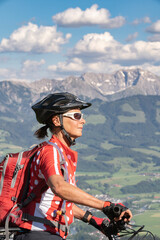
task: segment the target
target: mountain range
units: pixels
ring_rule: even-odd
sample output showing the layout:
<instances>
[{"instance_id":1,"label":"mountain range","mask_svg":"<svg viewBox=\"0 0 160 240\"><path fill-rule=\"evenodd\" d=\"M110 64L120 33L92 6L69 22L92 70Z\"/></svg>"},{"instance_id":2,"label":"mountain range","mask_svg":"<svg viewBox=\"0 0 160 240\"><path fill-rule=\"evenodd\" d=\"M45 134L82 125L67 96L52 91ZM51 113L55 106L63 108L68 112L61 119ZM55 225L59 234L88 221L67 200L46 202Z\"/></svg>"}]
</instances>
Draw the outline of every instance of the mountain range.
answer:
<instances>
[{"instance_id":1,"label":"mountain range","mask_svg":"<svg viewBox=\"0 0 160 240\"><path fill-rule=\"evenodd\" d=\"M31 109L31 105L48 94L55 92L61 92L68 91L82 98L91 101L95 101L97 98L96 107L98 108L97 101L99 106L106 102L110 102L110 107L114 101L115 103L114 109L110 109L112 117L117 114L114 111L116 104L116 100L122 100L132 96L145 95L155 95L158 97L160 94L160 77L157 76L149 72L138 69L134 69L130 70L124 70L118 71L113 74L100 74L86 73L79 77L72 76L63 80L45 79L33 82L26 82L4 81L0 82L0 120L1 124L0 128L1 142L11 141L13 143L18 143L18 139L21 138L21 143L17 145L28 146L33 142L33 132L37 125L33 111ZM143 103L143 107L148 107L144 105L144 100ZM25 137L21 137L24 133ZM146 111L143 108L142 111Z\"/></svg>"},{"instance_id":2,"label":"mountain range","mask_svg":"<svg viewBox=\"0 0 160 240\"><path fill-rule=\"evenodd\" d=\"M71 76L63 80L47 79L43 79L38 81L32 82L16 82L4 81L0 82L0 92L1 100L0 111L4 111L5 105L15 102L19 105L25 100L29 101L31 104L41 98L47 94L55 92L62 92L64 91L71 92L76 95L84 98L93 99L97 98L106 101L112 101L130 96L137 95L160 95L160 77L153 74L153 73L139 69L132 69L128 70L120 70L112 74L104 74L86 73L79 77Z\"/></svg>"}]
</instances>

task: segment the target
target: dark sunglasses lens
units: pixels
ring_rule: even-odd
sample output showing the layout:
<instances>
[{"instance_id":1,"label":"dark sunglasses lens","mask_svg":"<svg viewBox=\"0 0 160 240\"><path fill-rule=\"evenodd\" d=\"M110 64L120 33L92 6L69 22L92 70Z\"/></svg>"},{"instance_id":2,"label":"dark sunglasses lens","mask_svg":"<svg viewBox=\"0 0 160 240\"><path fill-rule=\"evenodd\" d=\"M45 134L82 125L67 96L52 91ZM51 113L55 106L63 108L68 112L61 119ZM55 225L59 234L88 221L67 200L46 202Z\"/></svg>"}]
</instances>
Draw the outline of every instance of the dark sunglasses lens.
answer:
<instances>
[{"instance_id":1,"label":"dark sunglasses lens","mask_svg":"<svg viewBox=\"0 0 160 240\"><path fill-rule=\"evenodd\" d=\"M76 120L80 120L81 118L81 113L76 113L75 112L74 117Z\"/></svg>"}]
</instances>

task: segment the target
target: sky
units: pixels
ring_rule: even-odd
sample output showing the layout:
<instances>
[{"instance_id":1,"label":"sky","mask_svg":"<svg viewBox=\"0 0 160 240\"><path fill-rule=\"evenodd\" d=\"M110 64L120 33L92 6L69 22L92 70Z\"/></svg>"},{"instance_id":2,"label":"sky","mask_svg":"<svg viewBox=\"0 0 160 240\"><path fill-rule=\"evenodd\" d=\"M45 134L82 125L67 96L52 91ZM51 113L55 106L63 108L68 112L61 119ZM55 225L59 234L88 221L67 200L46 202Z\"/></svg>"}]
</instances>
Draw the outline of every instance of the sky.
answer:
<instances>
[{"instance_id":1,"label":"sky","mask_svg":"<svg viewBox=\"0 0 160 240\"><path fill-rule=\"evenodd\" d=\"M149 71L160 76L160 0L136 0L132 1L126 0L58 0L0 0L0 81L7 80L26 81L30 82L40 80L45 78L54 79L64 79L69 76L79 76L87 72L102 73L106 73L110 74L122 69L139 68Z\"/></svg>"}]
</instances>

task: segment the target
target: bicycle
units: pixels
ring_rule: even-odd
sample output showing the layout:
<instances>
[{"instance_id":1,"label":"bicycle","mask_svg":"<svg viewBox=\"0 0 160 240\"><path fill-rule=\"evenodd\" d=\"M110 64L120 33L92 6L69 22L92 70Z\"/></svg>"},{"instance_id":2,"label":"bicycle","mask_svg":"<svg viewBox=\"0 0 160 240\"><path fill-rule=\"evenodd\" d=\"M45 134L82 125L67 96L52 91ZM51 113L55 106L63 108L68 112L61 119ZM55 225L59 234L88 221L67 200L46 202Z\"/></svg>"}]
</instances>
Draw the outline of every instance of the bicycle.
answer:
<instances>
[{"instance_id":1,"label":"bicycle","mask_svg":"<svg viewBox=\"0 0 160 240\"><path fill-rule=\"evenodd\" d=\"M156 240L156 239L152 232L149 231L144 229L145 226L144 225L140 226L141 225L136 225L128 223L126 223L122 220L121 220L117 222L111 222L112 225L113 223L113 228L118 231L118 235L107 235L108 239L109 240L115 240L123 238L128 236L130 237L126 239L129 240L136 238L139 240L146 239L146 237L150 236L149 240L150 239ZM128 235L132 235L130 236Z\"/></svg>"}]
</instances>

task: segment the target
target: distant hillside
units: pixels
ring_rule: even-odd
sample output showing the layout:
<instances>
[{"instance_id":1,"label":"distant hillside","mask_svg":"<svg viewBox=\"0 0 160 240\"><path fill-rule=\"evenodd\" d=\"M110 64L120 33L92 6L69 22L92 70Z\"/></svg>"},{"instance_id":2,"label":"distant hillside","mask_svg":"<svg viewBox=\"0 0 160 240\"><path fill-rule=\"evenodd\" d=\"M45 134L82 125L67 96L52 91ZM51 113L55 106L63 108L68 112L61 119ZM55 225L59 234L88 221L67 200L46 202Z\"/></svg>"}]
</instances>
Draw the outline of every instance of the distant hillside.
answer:
<instances>
[{"instance_id":1,"label":"distant hillside","mask_svg":"<svg viewBox=\"0 0 160 240\"><path fill-rule=\"evenodd\" d=\"M92 102L92 107L85 110L87 124L84 128L83 137L77 140L77 145L76 147L84 158L80 161L79 170L83 169L85 165L90 164L89 162L84 164L85 157L90 156L94 153L94 158L95 162L89 167L90 171L96 170L98 161L107 161L118 156L127 157L133 157L136 163L138 162L149 161L143 151L136 151L132 148L150 148L153 146L158 148L160 144L159 136L160 134L160 107L159 84L159 78L152 74L138 69L134 70L120 71L112 75L102 74L85 74L79 78L71 77L62 81L54 80L44 80L32 83L0 82L0 119L1 123L0 130L0 140L1 144L0 151L1 155L13 149L15 151L23 147L28 147L37 141L33 136L34 132L39 126L35 119L34 113L31 108L31 105L43 97L52 92L63 91L70 91L87 100ZM148 94L151 92L155 95L133 95L143 91L143 94ZM102 170L108 169L108 164L101 165ZM114 90L111 95L107 95L111 89ZM155 155L150 160L157 161ZM113 172L116 166L112 166ZM130 97L125 97L130 94Z\"/></svg>"},{"instance_id":2,"label":"distant hillside","mask_svg":"<svg viewBox=\"0 0 160 240\"><path fill-rule=\"evenodd\" d=\"M83 147L79 150L82 156L92 155L94 151L94 159L99 162L105 162L109 161L114 158L119 157L129 157L134 159L133 166L138 167L144 162L151 161L156 162L159 155L160 147L159 149L160 143L160 96L135 96L123 99L112 102L103 102L99 100L94 100L92 108L88 109L87 113L88 115L87 119L88 124L84 130L83 138L79 139L78 142L85 144L89 147L83 149ZM80 166L83 168L85 160L82 159L80 162ZM96 168L96 161L94 167L89 165L90 172L94 170L91 168ZM148 156L143 150L147 148L148 150ZM108 166L103 165L102 169L108 169ZM152 151L153 150L157 151L157 154Z\"/></svg>"},{"instance_id":3,"label":"distant hillside","mask_svg":"<svg viewBox=\"0 0 160 240\"><path fill-rule=\"evenodd\" d=\"M160 144L160 96L134 96L111 102L103 101L99 99L92 100L92 106L84 111L86 120L86 124L83 131L83 135L79 140L78 138L76 148L80 154L80 159L83 155L79 165L79 170L90 171L97 171L97 163L106 161L98 169L98 171L102 171L108 168L107 162L113 158L122 156L123 157L132 157L135 162L135 168L139 164L148 161L152 161L156 162L156 155L153 155L146 158L146 154L144 154L142 150L138 151L134 150L137 148L147 148L151 151L154 148L158 148ZM0 150L2 154L12 149L18 149L21 147L28 147L38 141L33 136L34 131L40 126L36 122L34 114L30 107L30 103L27 94L25 94L22 101L18 100L18 94L15 102L8 98L3 99L4 102L0 114L1 125L0 130L1 135L0 136L1 145ZM86 163L85 157L86 158L94 153L94 163L91 167L90 162ZM116 170L116 166L112 166L112 170ZM16 91L22 92L20 88ZM89 167L86 169L87 163Z\"/></svg>"}]
</instances>

